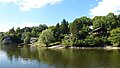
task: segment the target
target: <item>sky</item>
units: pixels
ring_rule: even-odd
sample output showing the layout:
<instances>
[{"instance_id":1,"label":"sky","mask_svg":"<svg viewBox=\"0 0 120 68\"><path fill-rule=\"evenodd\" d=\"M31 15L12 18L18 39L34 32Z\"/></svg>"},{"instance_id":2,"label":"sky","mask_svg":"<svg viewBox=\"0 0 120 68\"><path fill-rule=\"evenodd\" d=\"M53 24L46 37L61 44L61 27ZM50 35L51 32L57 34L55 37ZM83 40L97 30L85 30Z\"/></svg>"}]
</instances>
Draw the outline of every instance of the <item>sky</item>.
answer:
<instances>
[{"instance_id":1,"label":"sky","mask_svg":"<svg viewBox=\"0 0 120 68\"><path fill-rule=\"evenodd\" d=\"M5 32L14 27L14 28L21 27L19 28L27 27L38 26L40 24L45 24L49 26L57 24L59 21L59 23L64 19L65 19L70 22L72 22L75 18L79 18L83 16L86 16L91 18L95 16L102 16L106 15L111 12L116 13L114 14L119 14L120 12L120 0L0 0L0 32Z\"/></svg>"}]
</instances>

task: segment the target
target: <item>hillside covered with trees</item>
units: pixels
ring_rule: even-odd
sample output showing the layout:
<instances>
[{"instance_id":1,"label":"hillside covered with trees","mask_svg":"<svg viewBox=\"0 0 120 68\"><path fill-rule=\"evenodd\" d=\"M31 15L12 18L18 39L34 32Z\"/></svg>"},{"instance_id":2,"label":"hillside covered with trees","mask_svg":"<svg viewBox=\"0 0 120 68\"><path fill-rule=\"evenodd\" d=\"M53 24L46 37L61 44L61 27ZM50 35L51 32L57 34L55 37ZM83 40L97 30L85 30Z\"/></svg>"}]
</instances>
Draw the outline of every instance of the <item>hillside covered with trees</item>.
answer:
<instances>
[{"instance_id":1,"label":"hillside covered with trees","mask_svg":"<svg viewBox=\"0 0 120 68\"><path fill-rule=\"evenodd\" d=\"M1 43L10 44L8 43L14 44L12 43L19 44L23 43L27 44L31 44L30 43L31 38L36 38L39 40L35 41L40 44L39 46L41 46L41 43L44 44L46 45L44 46L48 46L61 44L65 46L69 46L84 47L101 47L110 45L113 46L120 46L120 15L116 15L113 13L109 13L108 15L104 16L96 16L92 19L89 18L85 16L78 18L77 18L72 22L68 22L67 20L63 19L61 23L57 23L56 25L52 26L48 26L44 24L43 25L41 24L38 26L31 27L27 27L20 29L20 27L19 27L16 29L13 28L11 29L7 32L1 32L0 35L0 41Z\"/></svg>"}]
</instances>

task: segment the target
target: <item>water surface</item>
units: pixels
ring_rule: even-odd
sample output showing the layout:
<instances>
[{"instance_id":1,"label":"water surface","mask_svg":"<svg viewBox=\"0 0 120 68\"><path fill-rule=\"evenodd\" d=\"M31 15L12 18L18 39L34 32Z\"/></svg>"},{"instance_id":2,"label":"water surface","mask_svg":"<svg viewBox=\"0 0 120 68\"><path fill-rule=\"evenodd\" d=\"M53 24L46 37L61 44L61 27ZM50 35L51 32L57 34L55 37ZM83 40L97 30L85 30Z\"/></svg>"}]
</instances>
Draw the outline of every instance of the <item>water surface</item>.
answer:
<instances>
[{"instance_id":1,"label":"water surface","mask_svg":"<svg viewBox=\"0 0 120 68\"><path fill-rule=\"evenodd\" d=\"M119 68L120 66L120 51L118 50L99 50L101 49L97 50L95 49L87 50L89 49L84 50L76 49L63 49L59 50L51 49L35 48L33 46L32 48L28 47L19 48L11 46L1 46L0 49L0 68Z\"/></svg>"}]
</instances>

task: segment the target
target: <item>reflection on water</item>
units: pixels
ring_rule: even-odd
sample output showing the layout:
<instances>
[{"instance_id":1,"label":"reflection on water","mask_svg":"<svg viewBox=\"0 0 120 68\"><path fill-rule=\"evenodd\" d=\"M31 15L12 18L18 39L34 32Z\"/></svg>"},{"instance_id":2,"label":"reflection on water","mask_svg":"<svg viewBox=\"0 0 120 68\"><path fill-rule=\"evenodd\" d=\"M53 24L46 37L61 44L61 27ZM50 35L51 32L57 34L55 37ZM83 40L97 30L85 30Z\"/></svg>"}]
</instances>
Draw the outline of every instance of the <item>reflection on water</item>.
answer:
<instances>
[{"instance_id":1,"label":"reflection on water","mask_svg":"<svg viewBox=\"0 0 120 68\"><path fill-rule=\"evenodd\" d=\"M69 49L65 49L57 50L49 49L37 48L33 48L27 47L19 48L11 46L3 46L2 48L1 46L0 55L0 68L7 68L9 67L16 68L17 65L17 68L119 68L120 66L120 51L118 50L85 50Z\"/></svg>"}]
</instances>

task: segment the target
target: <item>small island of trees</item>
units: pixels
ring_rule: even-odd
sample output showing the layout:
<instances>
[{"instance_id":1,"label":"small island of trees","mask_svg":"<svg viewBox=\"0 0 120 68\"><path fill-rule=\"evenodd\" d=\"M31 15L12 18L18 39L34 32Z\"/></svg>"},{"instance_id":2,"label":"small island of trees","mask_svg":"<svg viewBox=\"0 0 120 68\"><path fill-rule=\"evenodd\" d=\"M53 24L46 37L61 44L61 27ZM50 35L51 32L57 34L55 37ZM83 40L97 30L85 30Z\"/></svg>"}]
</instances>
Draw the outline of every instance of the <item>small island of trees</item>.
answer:
<instances>
[{"instance_id":1,"label":"small island of trees","mask_svg":"<svg viewBox=\"0 0 120 68\"><path fill-rule=\"evenodd\" d=\"M48 26L44 24L40 24L39 26L28 27L22 28L18 27L17 29L14 29L14 27L7 32L1 32L0 35L0 40L1 44L22 44L22 43L26 44L30 44L32 40L30 39L35 38L38 40L33 43L35 43L40 44L37 46L43 46L47 47L55 45L62 45L66 47L72 46L77 47L97 47L114 46L119 47L120 45L120 15L116 15L113 13L109 13L108 15L104 16L96 16L92 19L85 16L78 18L76 18L73 22L69 22L64 19L63 19L61 23L57 23L56 25L52 26Z\"/></svg>"}]
</instances>

